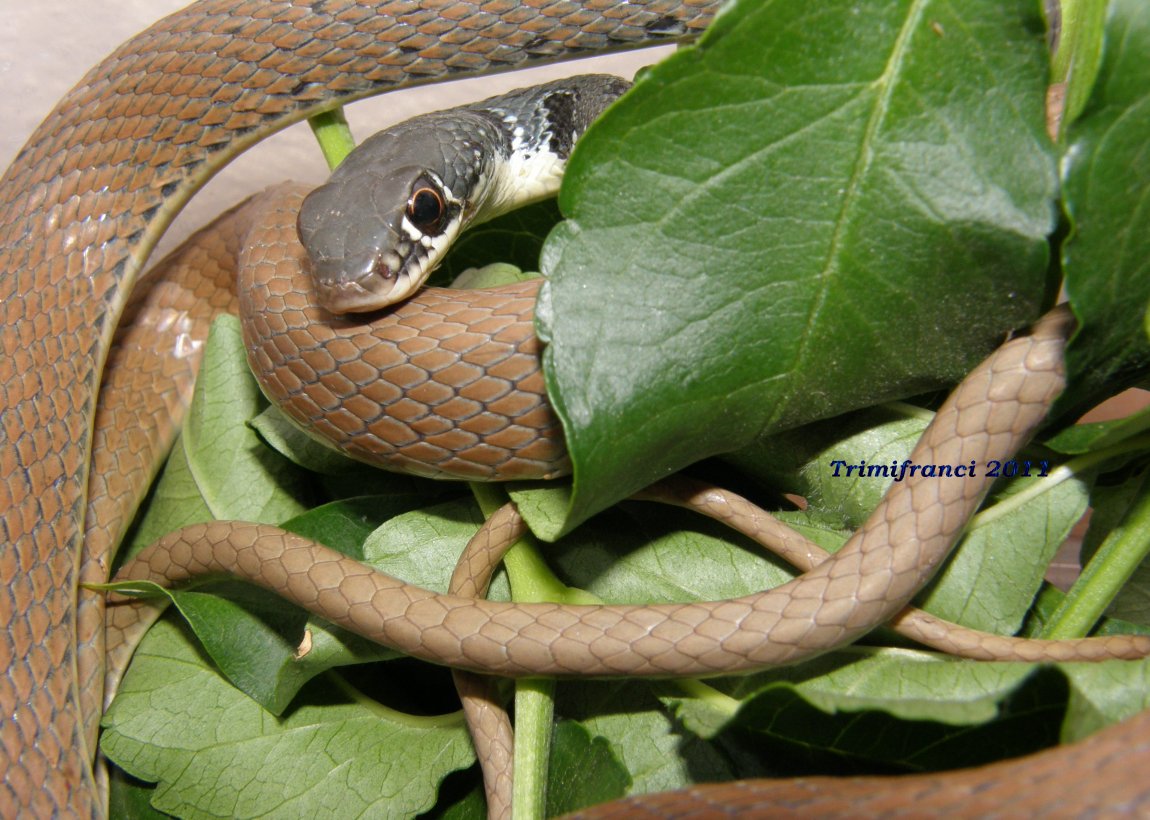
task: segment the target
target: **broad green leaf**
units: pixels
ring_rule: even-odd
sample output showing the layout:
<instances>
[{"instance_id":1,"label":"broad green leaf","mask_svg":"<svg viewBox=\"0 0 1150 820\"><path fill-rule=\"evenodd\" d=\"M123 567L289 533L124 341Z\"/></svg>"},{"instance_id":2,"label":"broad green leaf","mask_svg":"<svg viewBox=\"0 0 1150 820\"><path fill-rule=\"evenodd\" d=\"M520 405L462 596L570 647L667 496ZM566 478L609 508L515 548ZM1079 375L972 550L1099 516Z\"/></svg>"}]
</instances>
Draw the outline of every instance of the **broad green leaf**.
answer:
<instances>
[{"instance_id":1,"label":"broad green leaf","mask_svg":"<svg viewBox=\"0 0 1150 820\"><path fill-rule=\"evenodd\" d=\"M217 668L238 688L274 714L281 714L304 684L322 672L335 667L393 658L398 654L308 614L271 593L245 584L227 582L193 590L158 590L174 604ZM318 507L284 524L288 530L316 539L351 557L362 558L362 545L367 536L384 521L421 503L420 499L408 495L347 500Z\"/></svg>"},{"instance_id":2,"label":"broad green leaf","mask_svg":"<svg viewBox=\"0 0 1150 820\"><path fill-rule=\"evenodd\" d=\"M658 477L706 456L740 447L760 434L954 382L996 345L1003 332L1035 317L1048 290L1046 236L1053 227L1054 168L1042 115L1047 68L1041 16L1031 0L876 2L861 13L855 3L748 2L728 6L698 43L654 68L591 130L570 163L560 201L567 218L548 239L541 266L549 279L537 306L550 392L565 427L577 477L569 521L578 521Z\"/></svg>"},{"instance_id":3,"label":"broad green leaf","mask_svg":"<svg viewBox=\"0 0 1150 820\"><path fill-rule=\"evenodd\" d=\"M129 533L118 557L121 561L133 556L164 535L186 525L212 520L213 516L204 501L189 465L182 435L176 440L170 453L154 486L151 498L147 499L137 524Z\"/></svg>"},{"instance_id":4,"label":"broad green leaf","mask_svg":"<svg viewBox=\"0 0 1150 820\"><path fill-rule=\"evenodd\" d=\"M889 487L891 469L906 460L932 416L930 411L899 403L892 403L805 426L796 430L768 437L724 458L778 490L806 498L811 519L818 518L841 529L854 529L864 523Z\"/></svg>"},{"instance_id":5,"label":"broad green leaf","mask_svg":"<svg viewBox=\"0 0 1150 820\"><path fill-rule=\"evenodd\" d=\"M366 496L339 500L313 509L284 523L283 527L292 532L318 541L329 547L353 558L360 559L364 558L363 545L372 532L393 518L419 508L427 501L424 497L413 493Z\"/></svg>"},{"instance_id":6,"label":"broad green leaf","mask_svg":"<svg viewBox=\"0 0 1150 820\"><path fill-rule=\"evenodd\" d=\"M554 816L623 797L631 783L630 775L615 756L609 743L603 737L594 737L583 725L570 721L562 721L554 727L548 778L547 801L547 816Z\"/></svg>"},{"instance_id":7,"label":"broad green leaf","mask_svg":"<svg viewBox=\"0 0 1150 820\"><path fill-rule=\"evenodd\" d=\"M1061 545L1087 509L1089 484L1077 478L1056 482L1035 476L1014 478L1005 491L993 497L995 502L974 518L954 555L925 592L916 597L916 602L937 616L977 629L1009 635L1018 631L1042 583L1047 567ZM1044 490L1016 507L1017 500L1037 489Z\"/></svg>"},{"instance_id":8,"label":"broad green leaf","mask_svg":"<svg viewBox=\"0 0 1150 820\"><path fill-rule=\"evenodd\" d=\"M1150 5L1141 0L1114 0L1106 29L1106 49L1093 97L1069 132L1064 167L1064 199L1074 230L1062 251L1066 290L1080 325L1066 352L1070 386L1058 406L1070 417L1150 374L1150 345L1142 325L1150 300L1150 139Z\"/></svg>"},{"instance_id":9,"label":"broad green leaf","mask_svg":"<svg viewBox=\"0 0 1150 820\"><path fill-rule=\"evenodd\" d=\"M267 404L248 369L238 319L225 315L213 322L184 429L170 457L149 508L126 550L130 556L169 531L186 525L216 519L234 519L276 524L307 509L298 499L306 494L303 474L264 446L248 424Z\"/></svg>"},{"instance_id":10,"label":"broad green leaf","mask_svg":"<svg viewBox=\"0 0 1150 820\"><path fill-rule=\"evenodd\" d=\"M727 682L721 688L740 705L737 714L717 697L691 697L673 693L662 697L685 726L705 737L718 737L731 727L757 732L798 749L852 759L873 767L875 760L916 770L971 765L1007 754L1019 754L1061 741L1070 742L1137 713L1149 704L1146 682L1150 661L1057 664L1058 673L1043 673L1038 665L1022 663L971 663L915 651L853 647L839 650L795 667L767 671Z\"/></svg>"},{"instance_id":11,"label":"broad green leaf","mask_svg":"<svg viewBox=\"0 0 1150 820\"><path fill-rule=\"evenodd\" d=\"M183 436L188 465L207 507L215 518L277 523L305 511L306 506L297 499L304 491L299 473L263 447L248 424L267 404L248 369L239 322L234 316L222 315L213 324Z\"/></svg>"},{"instance_id":12,"label":"broad green leaf","mask_svg":"<svg viewBox=\"0 0 1150 820\"><path fill-rule=\"evenodd\" d=\"M771 771L755 758L749 759L686 729L655 695L662 690L670 690L669 700L682 690L674 682L653 686L648 682L625 681L599 681L595 682L564 682L560 687L557 708L564 716L575 719L590 732L607 739L633 779L628 794L645 794L681 788L695 782L709 782L768 775Z\"/></svg>"},{"instance_id":13,"label":"broad green leaf","mask_svg":"<svg viewBox=\"0 0 1150 820\"><path fill-rule=\"evenodd\" d=\"M1072 686L1070 708L1062 733L1062 742L1074 742L1116 722L1130 718L1150 706L1150 658L1137 661L1097 663L1060 664L1059 668L1068 676Z\"/></svg>"},{"instance_id":14,"label":"broad green leaf","mask_svg":"<svg viewBox=\"0 0 1150 820\"><path fill-rule=\"evenodd\" d=\"M440 592L446 592L457 561L467 543L484 521L473 500L457 500L438 504L392 518L368 536L363 548L365 562L382 571L418 586ZM497 600L511 600L505 571L499 570L493 580L488 597Z\"/></svg>"},{"instance_id":15,"label":"broad green leaf","mask_svg":"<svg viewBox=\"0 0 1150 820\"><path fill-rule=\"evenodd\" d=\"M201 604L193 615L186 610L186 603L176 600L215 662L235 685L275 714L281 712L308 680L331 668L394 658L399 654L283 603L265 602L262 607L273 615L261 618L251 608L204 612ZM457 501L417 510L419 496L403 495L346 500L322 506L284 524L286 529L318 540L389 574L444 591L456 560L480 522L470 501ZM291 641L278 640L265 624L281 625L293 619L298 621L298 632ZM493 594L505 600L510 596L501 575ZM300 652L300 640L306 620L306 651ZM254 632L253 639L245 642L239 636ZM439 533L439 537L427 538L430 529Z\"/></svg>"},{"instance_id":16,"label":"broad green leaf","mask_svg":"<svg viewBox=\"0 0 1150 820\"><path fill-rule=\"evenodd\" d=\"M342 453L301 431L278 407L268 406L250 422L251 426L271 448L292 462L310 471L326 475L337 475L357 467L362 467Z\"/></svg>"},{"instance_id":17,"label":"broad green leaf","mask_svg":"<svg viewBox=\"0 0 1150 820\"><path fill-rule=\"evenodd\" d=\"M763 672L733 680L719 688L730 698L736 699L735 705L714 697L665 696L664 700L676 707L676 713L686 726L706 738L715 736L738 718L741 705L769 688L785 684L811 705L827 714L879 710L906 721L931 720L957 726L987 723L998 714L1000 703L1032 673L1036 665L1021 663L967 663L916 650L848 647L822 655L797 666Z\"/></svg>"},{"instance_id":18,"label":"broad green leaf","mask_svg":"<svg viewBox=\"0 0 1150 820\"><path fill-rule=\"evenodd\" d=\"M587 590L605 601L622 603L679 602L726 599L777 586L794 577L777 559L768 559L765 550L708 519L671 507L646 503L632 503L607 511L582 527L549 552L548 558L568 583Z\"/></svg>"},{"instance_id":19,"label":"broad green leaf","mask_svg":"<svg viewBox=\"0 0 1150 820\"><path fill-rule=\"evenodd\" d=\"M243 584L229 584L225 590L216 589L210 594L197 591L170 592L170 597L220 671L238 688L274 715L282 713L299 687L322 669L310 670L307 665L291 663L302 640L307 614L292 607L273 595ZM285 685L284 676L292 678Z\"/></svg>"},{"instance_id":20,"label":"broad green leaf","mask_svg":"<svg viewBox=\"0 0 1150 820\"><path fill-rule=\"evenodd\" d=\"M468 792L460 799L450 802L442 802L442 806L437 806L430 815L430 817L437 817L443 820L483 820L487 817L486 804L482 787L477 785ZM442 813L438 812L443 805L447 808L442 808ZM441 788L441 802L444 796Z\"/></svg>"},{"instance_id":21,"label":"broad green leaf","mask_svg":"<svg viewBox=\"0 0 1150 820\"><path fill-rule=\"evenodd\" d=\"M132 778L116 767L109 767L109 788L108 815L122 820L166 820L169 816L155 810L151 805L151 799L154 792L154 786Z\"/></svg>"},{"instance_id":22,"label":"broad green leaf","mask_svg":"<svg viewBox=\"0 0 1150 820\"><path fill-rule=\"evenodd\" d=\"M1035 751L1058 742L1058 719L1066 708L1067 680L1053 670L1027 669L1027 665L968 664L937 661L934 667L905 665L893 675L881 672L870 680L867 670L849 662L832 674L808 680L804 675L782 675L778 683L764 687L747 702L732 725L799 751L816 763L828 756L868 768L893 766L912 771L968 766ZM828 685L825 693L818 691L818 682Z\"/></svg>"},{"instance_id":23,"label":"broad green leaf","mask_svg":"<svg viewBox=\"0 0 1150 820\"><path fill-rule=\"evenodd\" d=\"M350 692L324 694L314 690L282 718L273 717L211 670L195 662L197 651L174 625L163 621L151 631L138 652L144 662L127 673L119 697L105 716L101 748L111 759L135 777L159 784L152 802L157 809L181 816L258 816L279 817L322 816L338 805L343 816L410 815L433 806L439 781L450 772L471 765L475 757L460 714L422 718L396 712Z\"/></svg>"}]
</instances>

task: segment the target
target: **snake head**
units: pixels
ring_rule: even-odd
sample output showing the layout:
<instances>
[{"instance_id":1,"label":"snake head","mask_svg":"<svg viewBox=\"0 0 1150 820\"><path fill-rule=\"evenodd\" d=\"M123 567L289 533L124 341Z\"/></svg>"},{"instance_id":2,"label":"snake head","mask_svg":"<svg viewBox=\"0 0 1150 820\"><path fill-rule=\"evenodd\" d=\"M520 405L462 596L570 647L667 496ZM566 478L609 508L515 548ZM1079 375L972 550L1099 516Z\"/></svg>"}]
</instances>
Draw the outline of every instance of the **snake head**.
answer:
<instances>
[{"instance_id":1,"label":"snake head","mask_svg":"<svg viewBox=\"0 0 1150 820\"><path fill-rule=\"evenodd\" d=\"M443 113L420 117L374 135L352 151L327 182L304 199L296 226L310 261L312 279L319 302L332 313L373 311L406 299L425 282L457 235L471 220L482 201L489 172L491 150L482 144L498 141L496 126L483 116L461 121L458 112L446 122Z\"/></svg>"},{"instance_id":2,"label":"snake head","mask_svg":"<svg viewBox=\"0 0 1150 820\"><path fill-rule=\"evenodd\" d=\"M423 168L398 168L389 178L357 177L338 185L328 184L309 195L300 210L297 227L311 263L311 276L319 302L332 313L362 312L379 309L407 298L423 283L460 230L462 203L438 175Z\"/></svg>"}]
</instances>

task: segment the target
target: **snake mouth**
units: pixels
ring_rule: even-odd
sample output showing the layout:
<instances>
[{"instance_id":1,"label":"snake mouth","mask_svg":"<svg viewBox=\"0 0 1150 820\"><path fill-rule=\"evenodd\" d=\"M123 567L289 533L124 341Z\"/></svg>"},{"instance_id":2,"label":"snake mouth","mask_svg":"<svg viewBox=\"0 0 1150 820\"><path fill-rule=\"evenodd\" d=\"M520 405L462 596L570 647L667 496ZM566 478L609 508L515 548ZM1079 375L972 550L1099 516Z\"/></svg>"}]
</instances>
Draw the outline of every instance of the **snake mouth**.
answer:
<instances>
[{"instance_id":1,"label":"snake mouth","mask_svg":"<svg viewBox=\"0 0 1150 820\"><path fill-rule=\"evenodd\" d=\"M312 265L312 278L318 302L329 312L338 314L371 312L384 308L408 298L417 290L423 279L413 274L412 268L421 268L418 259L403 260L396 252L388 251L376 255L358 265L348 265L346 260L325 260Z\"/></svg>"}]
</instances>

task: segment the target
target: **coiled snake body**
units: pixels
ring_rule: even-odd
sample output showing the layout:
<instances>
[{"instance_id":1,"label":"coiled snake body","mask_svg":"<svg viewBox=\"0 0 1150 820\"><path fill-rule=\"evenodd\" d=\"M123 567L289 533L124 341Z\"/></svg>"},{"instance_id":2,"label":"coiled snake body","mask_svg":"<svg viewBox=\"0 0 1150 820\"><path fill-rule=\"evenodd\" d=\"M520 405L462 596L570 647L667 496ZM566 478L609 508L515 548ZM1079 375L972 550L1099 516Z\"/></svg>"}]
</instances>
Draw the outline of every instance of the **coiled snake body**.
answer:
<instances>
[{"instance_id":1,"label":"coiled snake body","mask_svg":"<svg viewBox=\"0 0 1150 820\"><path fill-rule=\"evenodd\" d=\"M0 482L4 551L0 559L0 657L7 672L0 679L0 808L5 816L24 811L42 816L99 814L91 763L101 664L99 595L76 597L79 579L98 580L107 572L99 555L80 568L80 541L94 542L117 525L85 506L125 494L113 481L88 488L91 428L100 373L128 289L160 232L204 178L256 137L340 102L428 78L508 67L704 27L717 3L667 0L619 5L602 1L501 4L387 2L302 4L248 0L204 0L127 43L61 102L0 182L0 293L4 312ZM887 573L856 585L875 618L894 610L929 571L888 547L889 534L927 505L950 511L969 506L981 488L966 488L963 499L907 494L859 536L859 549L800 585L742 603L764 620L759 633L734 630L735 650L768 661L790 657L810 633L828 629L841 639L849 631L806 616L842 601L837 591L846 576L860 577L854 565L886 554ZM920 779L886 792L884 801L906 799L910 811L928 806L926 793L950 802L973 792L1012 797L1041 782L1040 800L1074 799L1083 810L1105 799L1145 808L1148 795L1126 772L1150 756L1150 722L1141 717L1080 744L1027 762L950 778ZM1014 408L1005 427L992 435L955 436L923 445L1013 448L1056 389L1062 326L1058 321L1017 346L1014 362L989 368L1042 386ZM1114 790L1102 796L1078 787L1064 775L1069 766L1088 783L1102 777ZM779 799L813 799L811 785L798 784ZM764 792L751 785L736 792L745 804ZM769 634L782 640L773 650L756 645ZM689 617L723 617L696 605ZM515 619L515 606L491 617ZM468 665L491 668L482 657ZM454 21L444 35L441 17Z\"/></svg>"}]
</instances>

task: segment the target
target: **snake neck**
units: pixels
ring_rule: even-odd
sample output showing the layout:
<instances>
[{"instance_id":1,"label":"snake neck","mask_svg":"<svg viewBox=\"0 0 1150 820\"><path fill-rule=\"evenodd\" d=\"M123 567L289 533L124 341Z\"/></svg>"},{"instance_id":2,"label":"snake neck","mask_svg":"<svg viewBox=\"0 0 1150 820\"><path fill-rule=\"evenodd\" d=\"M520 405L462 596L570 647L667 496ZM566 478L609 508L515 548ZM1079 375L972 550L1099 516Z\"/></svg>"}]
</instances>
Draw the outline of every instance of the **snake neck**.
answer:
<instances>
[{"instance_id":1,"label":"snake neck","mask_svg":"<svg viewBox=\"0 0 1150 820\"><path fill-rule=\"evenodd\" d=\"M557 194L564 170L577 141L606 108L631 87L630 83L612 75L581 75L498 96L464 108L487 117L500 132L501 138L482 178L476 182L474 209L467 224L477 224L516 208Z\"/></svg>"}]
</instances>

